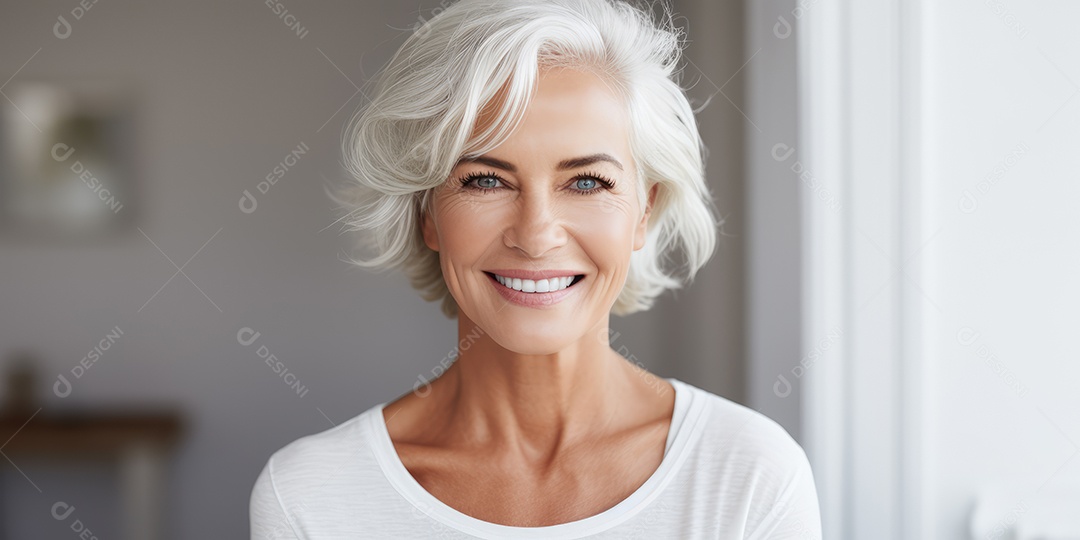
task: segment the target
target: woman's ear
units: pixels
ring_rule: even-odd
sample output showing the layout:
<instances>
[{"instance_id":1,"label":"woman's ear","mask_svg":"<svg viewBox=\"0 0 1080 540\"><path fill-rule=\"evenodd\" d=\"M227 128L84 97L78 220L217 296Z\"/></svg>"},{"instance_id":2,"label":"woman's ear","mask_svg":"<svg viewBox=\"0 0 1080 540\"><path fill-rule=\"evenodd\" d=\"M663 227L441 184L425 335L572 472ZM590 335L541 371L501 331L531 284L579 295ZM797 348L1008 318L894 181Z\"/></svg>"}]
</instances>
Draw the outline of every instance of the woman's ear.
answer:
<instances>
[{"instance_id":1,"label":"woman's ear","mask_svg":"<svg viewBox=\"0 0 1080 540\"><path fill-rule=\"evenodd\" d=\"M438 252L439 250L438 236L433 217L431 215L429 211L423 211L421 221L421 228L424 241L427 246L434 251Z\"/></svg>"},{"instance_id":2,"label":"woman's ear","mask_svg":"<svg viewBox=\"0 0 1080 540\"><path fill-rule=\"evenodd\" d=\"M657 183L652 186L649 191L648 200L645 211L640 221L637 225L635 230L634 247L634 251L641 249L645 244L647 232L647 228L648 220L652 210L657 195L659 184Z\"/></svg>"}]
</instances>

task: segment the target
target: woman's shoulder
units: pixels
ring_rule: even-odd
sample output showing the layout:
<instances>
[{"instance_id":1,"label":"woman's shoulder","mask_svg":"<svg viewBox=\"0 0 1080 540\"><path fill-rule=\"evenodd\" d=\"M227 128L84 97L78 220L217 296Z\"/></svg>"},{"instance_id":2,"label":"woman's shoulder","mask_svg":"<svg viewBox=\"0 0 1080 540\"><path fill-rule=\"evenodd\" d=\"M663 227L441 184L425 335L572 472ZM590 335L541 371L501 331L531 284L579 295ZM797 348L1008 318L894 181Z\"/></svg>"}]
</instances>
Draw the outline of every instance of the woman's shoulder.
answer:
<instances>
[{"instance_id":1,"label":"woman's shoulder","mask_svg":"<svg viewBox=\"0 0 1080 540\"><path fill-rule=\"evenodd\" d=\"M298 523L305 523L324 512L332 512L357 489L365 489L369 487L365 481L376 467L368 449L372 441L370 423L372 415L381 413L379 407L375 406L352 418L323 431L299 437L271 453L265 462L255 481L250 495L249 510L252 538L299 538L296 529Z\"/></svg>"},{"instance_id":2,"label":"woman's shoulder","mask_svg":"<svg viewBox=\"0 0 1080 540\"><path fill-rule=\"evenodd\" d=\"M703 440L700 447L702 451L720 454L727 460L736 459L771 463L775 466L784 464L791 468L800 468L807 464L804 450L785 428L776 421L757 410L696 386L683 383L690 389L695 401L699 402L703 413L700 420Z\"/></svg>"},{"instance_id":3,"label":"woman's shoulder","mask_svg":"<svg viewBox=\"0 0 1080 540\"><path fill-rule=\"evenodd\" d=\"M333 471L345 463L356 459L358 454L370 444L369 424L371 415L380 414L378 406L374 406L343 422L322 431L302 436L288 443L271 453L264 466L263 475L271 477L276 487L292 484L302 484L305 480L318 475L323 472Z\"/></svg>"},{"instance_id":4,"label":"woman's shoulder","mask_svg":"<svg viewBox=\"0 0 1080 540\"><path fill-rule=\"evenodd\" d=\"M750 510L744 518L748 538L820 538L820 512L812 469L803 448L780 424L759 411L694 386L692 392L704 410L700 423L701 437L694 449L693 472L695 478L704 479L704 485L715 486L717 496L726 500L718 505L725 508L746 508Z\"/></svg>"}]
</instances>

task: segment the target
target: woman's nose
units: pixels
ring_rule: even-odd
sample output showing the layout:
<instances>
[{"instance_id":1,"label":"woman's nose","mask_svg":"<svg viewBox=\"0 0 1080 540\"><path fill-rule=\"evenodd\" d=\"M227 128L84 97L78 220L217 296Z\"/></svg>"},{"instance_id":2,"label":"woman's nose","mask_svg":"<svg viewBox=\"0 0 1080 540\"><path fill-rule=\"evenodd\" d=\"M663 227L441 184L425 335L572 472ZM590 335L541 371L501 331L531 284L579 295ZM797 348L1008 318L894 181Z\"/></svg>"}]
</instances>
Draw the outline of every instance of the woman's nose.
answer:
<instances>
[{"instance_id":1,"label":"woman's nose","mask_svg":"<svg viewBox=\"0 0 1080 540\"><path fill-rule=\"evenodd\" d=\"M563 225L563 217L550 194L522 193L515 213L511 218L511 223L504 232L504 242L508 247L520 249L531 258L540 258L548 252L565 244L567 239L566 231Z\"/></svg>"}]
</instances>

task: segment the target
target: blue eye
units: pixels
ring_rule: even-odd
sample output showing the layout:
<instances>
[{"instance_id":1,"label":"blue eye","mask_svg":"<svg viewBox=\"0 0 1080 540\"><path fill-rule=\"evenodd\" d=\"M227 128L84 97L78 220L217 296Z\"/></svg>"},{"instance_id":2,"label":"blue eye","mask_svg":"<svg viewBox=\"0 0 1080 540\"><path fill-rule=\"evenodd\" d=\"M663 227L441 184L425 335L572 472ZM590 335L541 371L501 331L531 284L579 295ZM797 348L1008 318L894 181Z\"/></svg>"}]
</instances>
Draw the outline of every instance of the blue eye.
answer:
<instances>
[{"instance_id":1,"label":"blue eye","mask_svg":"<svg viewBox=\"0 0 1080 540\"><path fill-rule=\"evenodd\" d=\"M463 187L476 190L483 192L487 191L491 191L497 188L500 180L494 173L473 173L461 179L461 183ZM475 182L475 188L469 186Z\"/></svg>"},{"instance_id":2,"label":"blue eye","mask_svg":"<svg viewBox=\"0 0 1080 540\"><path fill-rule=\"evenodd\" d=\"M584 195L590 195L605 189L611 190L614 186L614 181L606 180L598 175L589 173L578 177L574 179L571 185L576 187L571 189L572 192Z\"/></svg>"},{"instance_id":3,"label":"blue eye","mask_svg":"<svg viewBox=\"0 0 1080 540\"><path fill-rule=\"evenodd\" d=\"M595 179L589 178L578 178L575 182L578 188L584 191L590 191L595 189L597 183Z\"/></svg>"}]
</instances>

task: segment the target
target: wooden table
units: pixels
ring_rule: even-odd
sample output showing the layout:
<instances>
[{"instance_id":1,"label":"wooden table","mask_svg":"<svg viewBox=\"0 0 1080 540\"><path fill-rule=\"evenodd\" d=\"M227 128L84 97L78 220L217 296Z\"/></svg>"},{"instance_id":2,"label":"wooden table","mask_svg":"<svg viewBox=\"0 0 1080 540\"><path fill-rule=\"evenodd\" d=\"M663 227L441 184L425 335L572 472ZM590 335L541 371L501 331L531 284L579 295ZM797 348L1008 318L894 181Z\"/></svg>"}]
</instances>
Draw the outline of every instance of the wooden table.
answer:
<instances>
[{"instance_id":1,"label":"wooden table","mask_svg":"<svg viewBox=\"0 0 1080 540\"><path fill-rule=\"evenodd\" d=\"M84 410L70 411L39 409L20 412L0 410L0 451L6 459L0 460L5 464L9 460L17 465L20 457L72 460L110 458L119 460L124 513L125 535L131 540L155 540L161 538L162 497L167 456L179 440L183 430L182 414L175 410Z\"/></svg>"}]
</instances>

